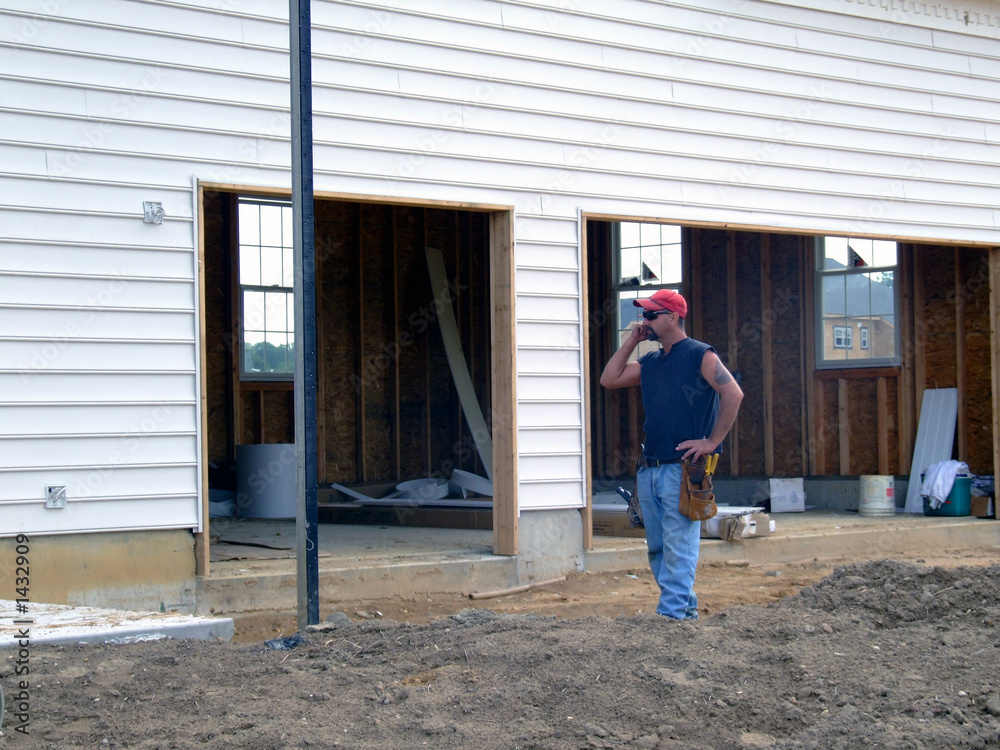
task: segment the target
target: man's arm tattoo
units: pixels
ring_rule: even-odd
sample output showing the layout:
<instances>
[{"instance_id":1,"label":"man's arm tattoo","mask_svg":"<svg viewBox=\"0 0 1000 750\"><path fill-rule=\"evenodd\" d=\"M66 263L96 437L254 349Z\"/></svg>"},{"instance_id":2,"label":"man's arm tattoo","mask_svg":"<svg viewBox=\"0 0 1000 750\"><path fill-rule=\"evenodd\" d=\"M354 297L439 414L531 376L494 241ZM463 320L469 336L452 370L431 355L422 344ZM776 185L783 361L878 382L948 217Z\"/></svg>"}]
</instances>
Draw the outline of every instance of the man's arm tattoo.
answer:
<instances>
[{"instance_id":1,"label":"man's arm tattoo","mask_svg":"<svg viewBox=\"0 0 1000 750\"><path fill-rule=\"evenodd\" d=\"M718 360L715 374L715 378L717 385L724 385L732 381L732 376L723 364Z\"/></svg>"}]
</instances>

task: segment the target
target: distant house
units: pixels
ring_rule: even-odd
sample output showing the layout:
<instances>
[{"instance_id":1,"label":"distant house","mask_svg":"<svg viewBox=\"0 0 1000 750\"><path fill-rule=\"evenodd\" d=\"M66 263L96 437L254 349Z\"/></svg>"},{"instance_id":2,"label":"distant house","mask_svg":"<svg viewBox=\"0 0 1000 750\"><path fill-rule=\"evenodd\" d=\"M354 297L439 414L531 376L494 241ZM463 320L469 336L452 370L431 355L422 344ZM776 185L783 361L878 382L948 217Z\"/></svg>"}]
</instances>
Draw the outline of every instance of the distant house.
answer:
<instances>
[{"instance_id":1,"label":"distant house","mask_svg":"<svg viewBox=\"0 0 1000 750\"><path fill-rule=\"evenodd\" d=\"M447 3L313 0L313 45L320 482L363 486L487 469L456 390L438 317L450 306L472 390L492 438L494 552L516 557L522 581L579 569L591 541L590 498L630 474L642 438L638 394L600 390L597 377L628 322L630 295L673 284L691 299L690 333L711 342L741 378L746 397L719 473L746 476L907 474L923 389L958 386L961 398L956 453L980 473L999 473L996 399L1000 262L996 206L1000 124L1000 10L990 1L886 3L772 0L717 3L457 0ZM234 489L239 445L288 443L293 433L288 235L281 227L291 190L287 4L206 0L69 3L8 3L0 12L5 64L0 87L0 531L9 554L15 533L31 536L33 598L99 604L195 607L196 584L208 569L208 500L212 490ZM852 276L842 308L824 298L817 237L893 242L893 311L888 313L888 287ZM426 247L442 254L444 291L434 292ZM270 485L286 464L254 467L257 482Z\"/></svg>"},{"instance_id":2,"label":"distant house","mask_svg":"<svg viewBox=\"0 0 1000 750\"><path fill-rule=\"evenodd\" d=\"M862 272L853 274L824 279L823 312L824 359L832 361L883 360L890 361L896 356L897 314L892 275L876 272ZM828 267L844 269L845 265L829 260Z\"/></svg>"}]
</instances>

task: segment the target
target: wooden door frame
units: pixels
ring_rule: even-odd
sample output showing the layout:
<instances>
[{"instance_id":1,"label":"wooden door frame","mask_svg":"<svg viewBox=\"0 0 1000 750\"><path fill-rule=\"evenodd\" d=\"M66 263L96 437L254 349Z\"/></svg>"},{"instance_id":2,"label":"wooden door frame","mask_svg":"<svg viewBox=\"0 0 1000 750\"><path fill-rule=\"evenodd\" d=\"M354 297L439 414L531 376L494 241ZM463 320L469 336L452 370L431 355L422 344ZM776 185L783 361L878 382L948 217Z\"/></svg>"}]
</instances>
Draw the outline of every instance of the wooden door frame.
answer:
<instances>
[{"instance_id":1,"label":"wooden door frame","mask_svg":"<svg viewBox=\"0 0 1000 750\"><path fill-rule=\"evenodd\" d=\"M494 555L516 555L518 550L517 435L513 226L513 206L454 201L418 200L337 192L315 191L315 199L427 208L442 208L490 214L490 246L492 357L492 415L494 504L493 511L494 538L493 545ZM196 181L197 238L197 309L199 333L200 430L200 466L202 532L195 534L196 575L209 575L209 521L206 321L204 312L205 296L205 252L204 197L208 191L281 198L290 198L289 189L246 184Z\"/></svg>"}]
</instances>

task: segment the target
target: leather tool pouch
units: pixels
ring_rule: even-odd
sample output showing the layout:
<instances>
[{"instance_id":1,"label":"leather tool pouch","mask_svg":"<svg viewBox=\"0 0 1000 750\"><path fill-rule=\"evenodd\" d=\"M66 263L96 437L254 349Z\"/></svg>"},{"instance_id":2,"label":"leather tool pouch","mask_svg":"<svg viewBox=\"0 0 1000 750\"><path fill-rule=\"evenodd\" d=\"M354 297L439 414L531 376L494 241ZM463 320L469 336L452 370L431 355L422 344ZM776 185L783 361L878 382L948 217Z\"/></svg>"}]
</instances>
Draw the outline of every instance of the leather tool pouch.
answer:
<instances>
[{"instance_id":1,"label":"leather tool pouch","mask_svg":"<svg viewBox=\"0 0 1000 750\"><path fill-rule=\"evenodd\" d=\"M717 514L717 507L715 501L711 476L705 475L705 462L704 457L697 463L693 463L686 460L682 462L682 476L680 498L680 512L693 521L701 521L710 519Z\"/></svg>"}]
</instances>

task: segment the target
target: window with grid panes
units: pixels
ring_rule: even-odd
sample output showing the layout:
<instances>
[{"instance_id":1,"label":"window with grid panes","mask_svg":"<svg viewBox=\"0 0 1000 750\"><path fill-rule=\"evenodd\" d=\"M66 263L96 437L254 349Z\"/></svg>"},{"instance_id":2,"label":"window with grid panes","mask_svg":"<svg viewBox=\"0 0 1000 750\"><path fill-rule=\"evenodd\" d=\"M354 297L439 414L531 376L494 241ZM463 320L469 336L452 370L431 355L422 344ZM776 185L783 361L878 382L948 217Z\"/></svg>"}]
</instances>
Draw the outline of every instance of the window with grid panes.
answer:
<instances>
[{"instance_id":1,"label":"window with grid panes","mask_svg":"<svg viewBox=\"0 0 1000 750\"><path fill-rule=\"evenodd\" d=\"M238 204L238 258L240 291L241 361L241 377L246 380L278 379L291 380L294 374L294 326L292 208L289 202L241 197Z\"/></svg>"},{"instance_id":2,"label":"window with grid panes","mask_svg":"<svg viewBox=\"0 0 1000 750\"><path fill-rule=\"evenodd\" d=\"M826 368L898 365L900 345L897 327L899 303L898 294L898 250L895 241L840 237L821 237L816 239L817 368Z\"/></svg>"},{"instance_id":3,"label":"window with grid panes","mask_svg":"<svg viewBox=\"0 0 1000 750\"><path fill-rule=\"evenodd\" d=\"M659 289L668 288L680 291L682 283L682 250L681 227L676 225L630 222L621 222L613 227L613 257L615 265L613 291L617 301L618 345L625 341L640 318L642 310L633 304L633 300L650 296ZM633 359L659 346L656 342L641 342L632 355Z\"/></svg>"}]
</instances>

